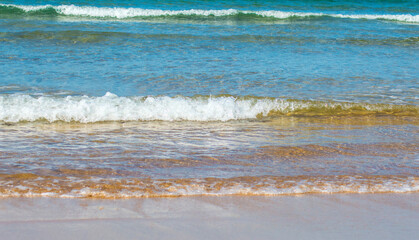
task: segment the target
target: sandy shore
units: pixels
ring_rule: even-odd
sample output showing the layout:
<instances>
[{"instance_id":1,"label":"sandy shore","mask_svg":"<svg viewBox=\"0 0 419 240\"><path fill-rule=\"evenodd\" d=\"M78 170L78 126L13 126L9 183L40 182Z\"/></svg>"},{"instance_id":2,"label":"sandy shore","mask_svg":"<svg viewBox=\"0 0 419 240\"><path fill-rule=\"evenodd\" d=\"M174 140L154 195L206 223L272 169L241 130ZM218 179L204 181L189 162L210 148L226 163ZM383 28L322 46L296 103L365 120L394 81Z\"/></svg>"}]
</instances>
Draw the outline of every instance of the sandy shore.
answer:
<instances>
[{"instance_id":1,"label":"sandy shore","mask_svg":"<svg viewBox=\"0 0 419 240\"><path fill-rule=\"evenodd\" d=\"M419 235L419 193L412 194L345 194L266 197L235 196L217 197L196 197L141 199L111 200L36 198L12 198L0 199L0 225L1 239L201 239L399 239L413 239Z\"/></svg>"}]
</instances>

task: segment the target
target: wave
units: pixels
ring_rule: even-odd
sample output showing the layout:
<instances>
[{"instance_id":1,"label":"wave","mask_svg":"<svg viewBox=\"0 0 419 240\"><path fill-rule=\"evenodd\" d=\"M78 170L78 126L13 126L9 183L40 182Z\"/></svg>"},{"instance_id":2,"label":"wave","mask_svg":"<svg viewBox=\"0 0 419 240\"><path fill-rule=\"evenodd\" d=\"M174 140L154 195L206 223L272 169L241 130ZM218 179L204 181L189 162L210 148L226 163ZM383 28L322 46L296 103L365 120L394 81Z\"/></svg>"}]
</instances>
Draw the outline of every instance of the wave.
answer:
<instances>
[{"instance_id":1,"label":"wave","mask_svg":"<svg viewBox=\"0 0 419 240\"><path fill-rule=\"evenodd\" d=\"M209 20L213 19L226 20L234 20L238 21L243 20L270 20L293 19L305 19L323 17L358 19L385 20L413 23L419 23L419 15L403 14L335 14L304 12L289 12L272 10L260 11L251 11L231 9L217 10L203 10L199 9L181 10L142 9L140 8L122 8L116 7L112 8L106 7L81 6L69 5L61 5L57 6L49 5L40 5L36 6L26 5L0 4L0 14L4 15L23 16L64 16L88 18L113 19L141 19L168 18L186 20Z\"/></svg>"},{"instance_id":2,"label":"wave","mask_svg":"<svg viewBox=\"0 0 419 240\"><path fill-rule=\"evenodd\" d=\"M241 35L223 36L200 36L184 34L141 34L120 32L86 31L75 30L57 31L43 31L38 30L34 31L8 32L0 32L0 42L14 42L19 39L24 40L49 40L64 43L62 44L89 43L107 42L112 44L117 41L127 41L127 39L168 39L189 40L193 39L200 40L219 40L226 41L253 42L275 44L315 43L330 44L345 44L365 46L366 45L392 45L406 47L414 47L419 45L419 37L409 37L405 38L401 37L383 38L358 38L322 39L310 37L276 36L254 35L245 34Z\"/></svg>"},{"instance_id":3,"label":"wave","mask_svg":"<svg viewBox=\"0 0 419 240\"><path fill-rule=\"evenodd\" d=\"M336 116L347 115L351 116L364 115L382 115L419 116L419 107L414 105L369 104L363 103L332 102L310 101L260 97L210 96L200 96L190 97L178 96L174 97L162 96L130 97L120 97L110 92L101 97L77 96L41 96L36 97L24 94L0 95L0 122L12 123L41 121L54 122L58 121L88 123L108 121L151 121L155 120L170 121L227 121L231 120L272 118L286 116Z\"/></svg>"},{"instance_id":4,"label":"wave","mask_svg":"<svg viewBox=\"0 0 419 240\"><path fill-rule=\"evenodd\" d=\"M252 177L248 176L231 178L175 179L105 179L97 178L77 179L73 177L58 177L42 176L29 173L0 175L0 197L51 197L74 198L132 198L197 196L201 195L210 196L241 195L261 195L268 196L298 194L323 193L329 194L336 193L404 193L419 192L419 178L414 176L295 176L268 176Z\"/></svg>"}]
</instances>

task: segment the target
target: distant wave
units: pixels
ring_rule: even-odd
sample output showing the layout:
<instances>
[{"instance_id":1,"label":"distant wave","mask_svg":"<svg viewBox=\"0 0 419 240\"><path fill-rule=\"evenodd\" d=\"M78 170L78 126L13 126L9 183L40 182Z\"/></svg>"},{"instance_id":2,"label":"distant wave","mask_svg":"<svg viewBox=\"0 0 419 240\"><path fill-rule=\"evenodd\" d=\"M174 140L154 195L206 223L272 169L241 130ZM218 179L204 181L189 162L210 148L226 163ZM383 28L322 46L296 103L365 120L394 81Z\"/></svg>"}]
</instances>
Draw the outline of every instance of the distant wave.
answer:
<instances>
[{"instance_id":1,"label":"distant wave","mask_svg":"<svg viewBox=\"0 0 419 240\"><path fill-rule=\"evenodd\" d=\"M317 17L349 18L354 19L373 19L397 21L412 23L419 23L419 15L403 14L332 14L304 12L290 12L270 10L264 11L251 11L231 9L219 10L202 10L198 9L184 10L168 10L152 9L130 8L117 8L84 6L66 5L52 6L54 5L40 5L36 6L26 5L0 4L0 14L40 16L69 16L108 19L106 18L119 19L139 19L162 18L187 19L226 19L237 20L290 19Z\"/></svg>"},{"instance_id":2,"label":"distant wave","mask_svg":"<svg viewBox=\"0 0 419 240\"><path fill-rule=\"evenodd\" d=\"M419 116L419 106L407 105L372 104L292 100L273 98L221 96L206 96L186 97L182 96L172 97L165 96L131 97L118 97L110 92L101 97L76 96L58 97L47 96L35 97L28 95L0 95L0 122L23 122L44 121L53 122L57 121L89 123L108 121L150 121L154 120L171 121L222 121L287 116L328 116L351 115L388 115Z\"/></svg>"},{"instance_id":3,"label":"distant wave","mask_svg":"<svg viewBox=\"0 0 419 240\"><path fill-rule=\"evenodd\" d=\"M85 31L75 30L53 31L44 31L37 30L33 31L5 32L0 32L0 42L15 42L19 40L25 41L29 40L46 40L55 41L55 44L77 44L107 42L111 44L120 41L127 41L127 39L150 39L197 40L215 40L245 42L253 42L273 44L289 44L314 43L318 42L324 44L343 44L364 46L367 45L390 45L406 47L415 47L419 46L419 37L366 38L364 37L359 38L355 37L332 39L316 38L312 36L282 36L251 35L247 34L227 36L201 36L186 34L146 34L105 31Z\"/></svg>"}]
</instances>

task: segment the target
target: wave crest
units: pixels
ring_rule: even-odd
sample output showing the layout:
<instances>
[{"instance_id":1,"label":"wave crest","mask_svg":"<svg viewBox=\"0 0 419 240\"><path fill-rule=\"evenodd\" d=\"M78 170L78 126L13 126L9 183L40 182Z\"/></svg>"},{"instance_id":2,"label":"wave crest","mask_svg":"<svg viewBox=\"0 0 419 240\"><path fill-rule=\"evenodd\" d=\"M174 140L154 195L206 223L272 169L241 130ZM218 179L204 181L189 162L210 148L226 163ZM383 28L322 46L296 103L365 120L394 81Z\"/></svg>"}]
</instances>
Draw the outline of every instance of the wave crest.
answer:
<instances>
[{"instance_id":1,"label":"wave crest","mask_svg":"<svg viewBox=\"0 0 419 240\"><path fill-rule=\"evenodd\" d=\"M327 116L350 115L384 115L419 116L419 107L410 105L370 104L311 101L256 97L212 96L201 96L189 97L179 96L175 97L161 96L135 97L119 97L111 93L107 93L103 97L73 96L62 97L50 96L35 97L28 95L0 95L0 121L6 122L43 121L53 122L57 121L89 123L108 121L150 121L154 120L173 121L222 121L287 116Z\"/></svg>"},{"instance_id":2,"label":"wave crest","mask_svg":"<svg viewBox=\"0 0 419 240\"><path fill-rule=\"evenodd\" d=\"M58 15L107 19L105 18L122 19L130 19L135 18L139 19L160 18L187 18L191 19L196 18L209 18L222 19L226 17L234 17L235 20L253 20L262 18L265 19L280 19L320 17L347 18L356 19L387 20L414 23L419 23L419 15L403 14L334 14L303 12L289 12L273 10L257 11L251 11L231 9L217 10L204 10L200 9L180 10L143 9L139 8L101 7L86 6L66 5L52 6L54 5L41 5L37 6L25 5L0 4L0 14L26 15L24 14L44 16L46 15L53 16Z\"/></svg>"}]
</instances>

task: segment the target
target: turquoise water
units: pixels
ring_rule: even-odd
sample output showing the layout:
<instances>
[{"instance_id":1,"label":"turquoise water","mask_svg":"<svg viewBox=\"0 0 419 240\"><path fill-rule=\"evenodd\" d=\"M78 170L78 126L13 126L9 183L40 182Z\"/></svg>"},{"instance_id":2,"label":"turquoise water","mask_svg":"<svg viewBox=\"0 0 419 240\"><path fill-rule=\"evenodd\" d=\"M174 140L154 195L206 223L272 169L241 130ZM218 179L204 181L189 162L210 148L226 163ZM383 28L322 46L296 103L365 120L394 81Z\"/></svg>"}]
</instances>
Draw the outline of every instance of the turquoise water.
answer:
<instances>
[{"instance_id":1,"label":"turquoise water","mask_svg":"<svg viewBox=\"0 0 419 240\"><path fill-rule=\"evenodd\" d=\"M418 48L418 7L415 1L380 1L370 1L364 4L350 2L320 1L235 1L182 1L178 2L150 1L132 3L132 1L111 2L101 1L87 3L74 1L4 1L1 3L19 5L15 7L2 7L0 26L2 69L0 77L1 92L38 94L47 92L101 96L108 92L121 96L176 95L184 96L229 94L239 96L249 95L312 100L333 100L355 102L410 104L417 104ZM88 16L105 11L105 7L175 10L195 9L212 10L234 9L256 11L268 10L298 13L321 13L374 16L387 13L392 17L409 13L417 19L412 23L385 19L376 20L327 17L311 17L276 19L265 17L230 15L217 17L204 17L197 15L167 16L163 14L154 18L114 18L110 16L98 18ZM23 12L24 7L30 5L44 6L48 4L59 6L73 4L81 8L88 6L98 7L88 14L80 15L81 10L74 10L71 17L63 14L52 14L48 11ZM18 10L24 13L16 14Z\"/></svg>"},{"instance_id":2,"label":"turquoise water","mask_svg":"<svg viewBox=\"0 0 419 240\"><path fill-rule=\"evenodd\" d=\"M170 179L181 185L175 191L161 185L152 195L234 194L249 191L253 194L271 194L317 192L410 192L419 190L417 163L418 155L419 77L419 5L417 1L212 1L0 1L0 175L0 194L7 196L30 194L53 195L65 189L73 189L64 196L86 196L92 192L97 194L97 181L115 184L115 178L150 187L150 180ZM130 187L118 189L122 195L100 190L113 196L144 196L146 191ZM41 187L48 185L51 176L62 179L55 189ZM224 186L224 190L201 190L214 181ZM68 184L72 181L84 183L88 190ZM87 176L96 176L94 185ZM291 188L282 182L295 182Z\"/></svg>"}]
</instances>

